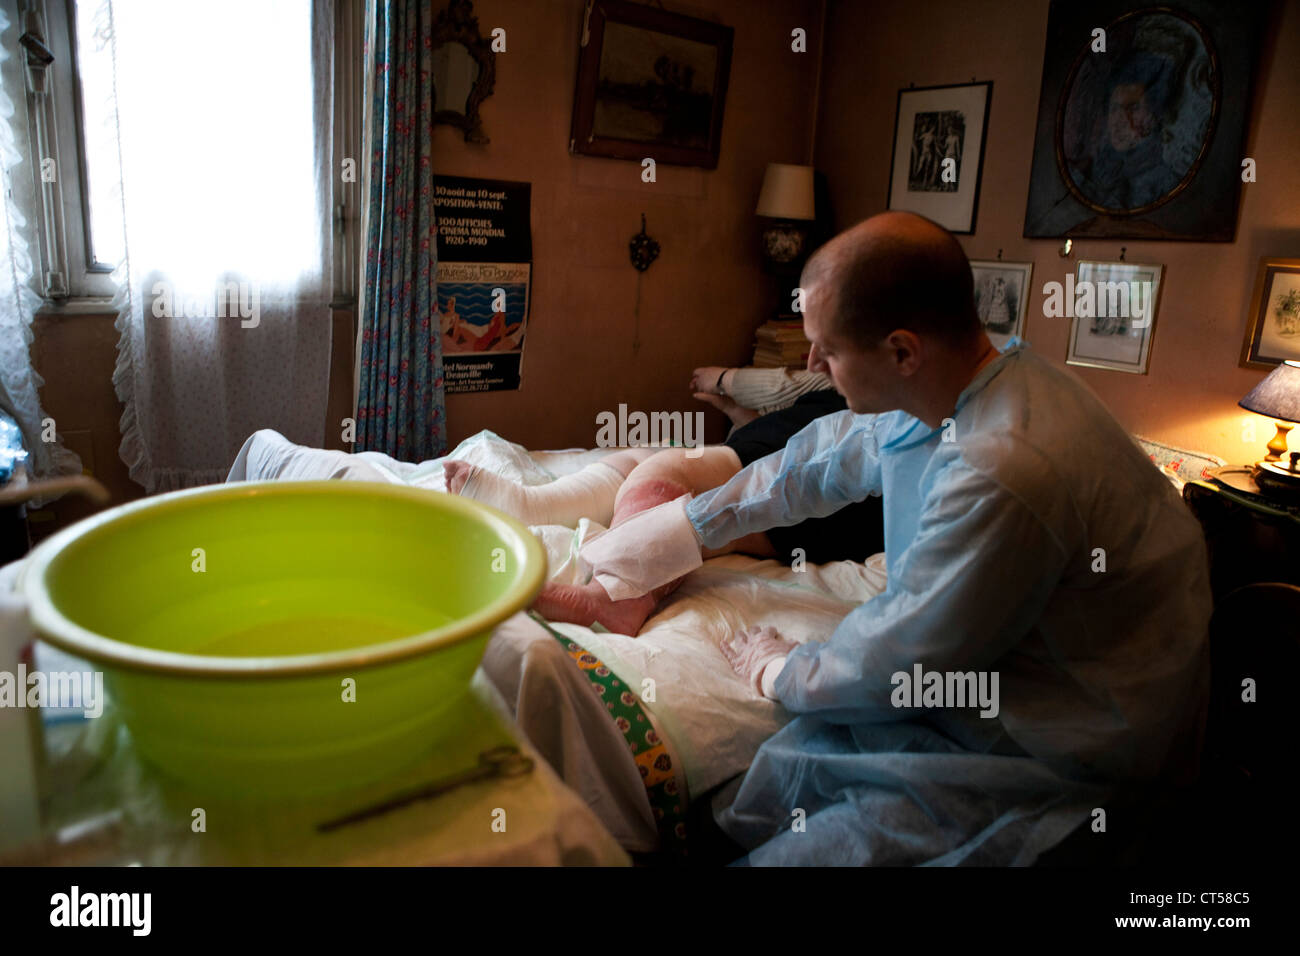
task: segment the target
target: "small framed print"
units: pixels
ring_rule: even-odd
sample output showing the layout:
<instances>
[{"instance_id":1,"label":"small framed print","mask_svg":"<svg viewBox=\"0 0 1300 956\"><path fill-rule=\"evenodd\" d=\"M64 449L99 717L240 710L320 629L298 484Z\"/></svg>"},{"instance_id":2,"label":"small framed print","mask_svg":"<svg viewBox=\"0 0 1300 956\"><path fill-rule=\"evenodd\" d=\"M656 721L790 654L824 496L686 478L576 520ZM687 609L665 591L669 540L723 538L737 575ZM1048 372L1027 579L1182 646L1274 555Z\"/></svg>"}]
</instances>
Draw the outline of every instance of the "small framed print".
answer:
<instances>
[{"instance_id":1,"label":"small framed print","mask_svg":"<svg viewBox=\"0 0 1300 956\"><path fill-rule=\"evenodd\" d=\"M977 208L992 82L899 90L887 209L915 212L924 215L954 233L973 234Z\"/></svg>"},{"instance_id":2,"label":"small framed print","mask_svg":"<svg viewBox=\"0 0 1300 956\"><path fill-rule=\"evenodd\" d=\"M1143 374L1147 371L1158 305L1163 266L1111 261L1079 260L1073 288L1065 290L1065 304L1073 318L1067 354L1067 364Z\"/></svg>"},{"instance_id":3,"label":"small framed print","mask_svg":"<svg viewBox=\"0 0 1300 956\"><path fill-rule=\"evenodd\" d=\"M974 295L976 310L989 338L1000 351L1012 337L1023 337L1029 299L1032 294L1031 280L1033 269L1033 262L1010 262L986 260L971 260L974 283Z\"/></svg>"},{"instance_id":4,"label":"small framed print","mask_svg":"<svg viewBox=\"0 0 1300 956\"><path fill-rule=\"evenodd\" d=\"M1300 361L1300 258L1262 258L1259 265L1239 364L1243 367L1270 369L1287 360Z\"/></svg>"}]
</instances>

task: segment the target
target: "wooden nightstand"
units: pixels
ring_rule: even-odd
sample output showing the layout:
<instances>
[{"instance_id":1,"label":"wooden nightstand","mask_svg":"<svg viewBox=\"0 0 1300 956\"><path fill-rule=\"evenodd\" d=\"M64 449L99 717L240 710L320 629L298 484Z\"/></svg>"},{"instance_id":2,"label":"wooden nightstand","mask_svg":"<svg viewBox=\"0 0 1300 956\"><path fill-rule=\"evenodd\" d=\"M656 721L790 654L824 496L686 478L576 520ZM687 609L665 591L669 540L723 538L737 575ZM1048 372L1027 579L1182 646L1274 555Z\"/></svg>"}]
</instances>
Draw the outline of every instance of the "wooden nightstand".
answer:
<instances>
[{"instance_id":1,"label":"wooden nightstand","mask_svg":"<svg viewBox=\"0 0 1300 956\"><path fill-rule=\"evenodd\" d=\"M1238 587L1258 582L1278 582L1300 585L1300 505L1289 504L1261 495L1247 476L1233 476L1231 485L1221 480L1189 481L1183 488L1184 501L1202 523L1208 547L1212 590L1216 602Z\"/></svg>"}]
</instances>

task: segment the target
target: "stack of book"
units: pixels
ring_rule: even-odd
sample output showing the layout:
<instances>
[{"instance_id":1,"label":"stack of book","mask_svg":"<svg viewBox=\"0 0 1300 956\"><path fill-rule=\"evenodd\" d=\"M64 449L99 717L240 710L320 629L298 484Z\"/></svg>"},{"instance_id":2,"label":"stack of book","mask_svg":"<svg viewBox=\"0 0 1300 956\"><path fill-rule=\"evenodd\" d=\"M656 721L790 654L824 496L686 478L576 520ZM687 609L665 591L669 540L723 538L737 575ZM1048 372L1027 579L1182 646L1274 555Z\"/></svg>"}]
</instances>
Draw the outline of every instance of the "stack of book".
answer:
<instances>
[{"instance_id":1,"label":"stack of book","mask_svg":"<svg viewBox=\"0 0 1300 956\"><path fill-rule=\"evenodd\" d=\"M771 320L763 324L756 332L756 345L753 361L755 367L771 367L805 368L811 346L803 333L801 319L789 320Z\"/></svg>"}]
</instances>

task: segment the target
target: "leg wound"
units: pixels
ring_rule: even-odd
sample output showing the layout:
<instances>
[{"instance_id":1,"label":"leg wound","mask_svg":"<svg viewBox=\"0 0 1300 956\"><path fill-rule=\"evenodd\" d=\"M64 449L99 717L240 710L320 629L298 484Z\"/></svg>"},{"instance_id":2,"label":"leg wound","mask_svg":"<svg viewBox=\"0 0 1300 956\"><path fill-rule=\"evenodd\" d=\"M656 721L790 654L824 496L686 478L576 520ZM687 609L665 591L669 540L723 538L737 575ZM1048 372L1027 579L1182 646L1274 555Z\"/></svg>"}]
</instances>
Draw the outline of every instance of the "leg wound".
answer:
<instances>
[{"instance_id":1,"label":"leg wound","mask_svg":"<svg viewBox=\"0 0 1300 956\"><path fill-rule=\"evenodd\" d=\"M611 527L619 524L635 514L693 492L690 488L680 483L664 479L647 479L624 485L621 496L616 505Z\"/></svg>"}]
</instances>

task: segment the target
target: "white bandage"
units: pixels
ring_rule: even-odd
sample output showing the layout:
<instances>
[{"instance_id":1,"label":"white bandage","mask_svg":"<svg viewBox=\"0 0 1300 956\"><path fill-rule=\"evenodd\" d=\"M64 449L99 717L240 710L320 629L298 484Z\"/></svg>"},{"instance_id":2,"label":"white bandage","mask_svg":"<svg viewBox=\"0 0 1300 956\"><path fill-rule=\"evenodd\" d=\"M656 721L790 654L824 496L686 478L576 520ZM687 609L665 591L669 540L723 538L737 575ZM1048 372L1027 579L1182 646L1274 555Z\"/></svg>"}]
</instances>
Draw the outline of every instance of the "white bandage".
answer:
<instances>
[{"instance_id":1,"label":"white bandage","mask_svg":"<svg viewBox=\"0 0 1300 956\"><path fill-rule=\"evenodd\" d=\"M613 600L623 600L641 596L688 573L702 565L701 545L684 509L691 496L687 494L636 514L618 526L593 537L581 548L580 556L591 568L593 577Z\"/></svg>"},{"instance_id":2,"label":"white bandage","mask_svg":"<svg viewBox=\"0 0 1300 956\"><path fill-rule=\"evenodd\" d=\"M573 529L583 517L608 527L613 515L615 498L625 477L612 466L598 461L546 484L527 486L478 467L462 488L460 494L500 509L528 525L562 525Z\"/></svg>"}]
</instances>

